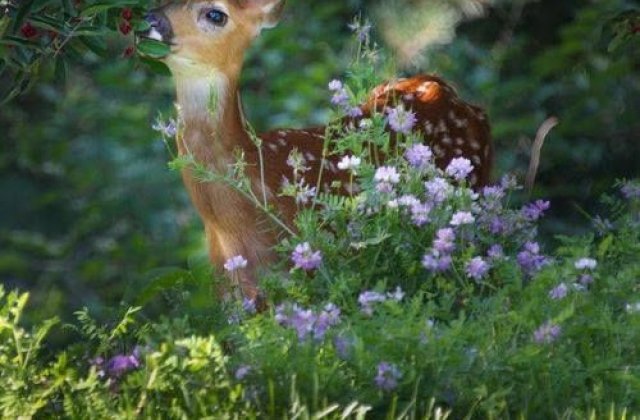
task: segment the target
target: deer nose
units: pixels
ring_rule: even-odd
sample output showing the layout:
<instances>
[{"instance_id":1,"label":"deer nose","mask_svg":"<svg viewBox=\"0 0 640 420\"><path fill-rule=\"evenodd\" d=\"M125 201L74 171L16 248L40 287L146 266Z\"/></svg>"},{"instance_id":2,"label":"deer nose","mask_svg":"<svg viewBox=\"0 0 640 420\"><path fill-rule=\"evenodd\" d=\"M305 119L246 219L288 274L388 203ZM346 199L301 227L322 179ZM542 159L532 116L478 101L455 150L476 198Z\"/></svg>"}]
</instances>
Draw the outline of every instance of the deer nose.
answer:
<instances>
[{"instance_id":1,"label":"deer nose","mask_svg":"<svg viewBox=\"0 0 640 420\"><path fill-rule=\"evenodd\" d=\"M149 24L150 28L141 34L142 36L166 43L170 43L173 35L171 23L163 12L159 10L155 10L148 13L144 16L145 21Z\"/></svg>"}]
</instances>

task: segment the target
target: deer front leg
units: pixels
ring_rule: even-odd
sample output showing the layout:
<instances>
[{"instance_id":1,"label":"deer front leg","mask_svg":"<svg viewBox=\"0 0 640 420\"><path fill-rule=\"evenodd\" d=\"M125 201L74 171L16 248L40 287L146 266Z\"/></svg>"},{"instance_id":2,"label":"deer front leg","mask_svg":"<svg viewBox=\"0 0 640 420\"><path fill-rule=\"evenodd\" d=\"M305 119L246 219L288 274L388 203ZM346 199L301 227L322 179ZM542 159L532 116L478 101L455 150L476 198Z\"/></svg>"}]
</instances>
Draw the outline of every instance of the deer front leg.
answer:
<instances>
[{"instance_id":1,"label":"deer front leg","mask_svg":"<svg viewBox=\"0 0 640 420\"><path fill-rule=\"evenodd\" d=\"M224 234L217 232L208 225L205 229L209 250L209 256L215 270L225 275L229 280L218 285L216 294L223 299L228 299L235 293L239 293L245 298L256 301L259 296L257 273L258 268L271 258L271 250L260 245L258 238L249 238L250 233L244 234L240 232L234 235ZM241 256L247 260L246 266L230 271L224 269L225 264L230 258Z\"/></svg>"}]
</instances>

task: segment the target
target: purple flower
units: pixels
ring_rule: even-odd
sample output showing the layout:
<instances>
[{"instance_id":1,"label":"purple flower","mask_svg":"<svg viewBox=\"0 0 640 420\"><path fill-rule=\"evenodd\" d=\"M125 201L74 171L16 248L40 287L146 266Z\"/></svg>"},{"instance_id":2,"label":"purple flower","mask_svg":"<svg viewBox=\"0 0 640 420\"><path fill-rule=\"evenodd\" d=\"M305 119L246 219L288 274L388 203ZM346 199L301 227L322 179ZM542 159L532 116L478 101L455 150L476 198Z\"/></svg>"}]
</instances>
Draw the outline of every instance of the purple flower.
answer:
<instances>
[{"instance_id":1,"label":"purple flower","mask_svg":"<svg viewBox=\"0 0 640 420\"><path fill-rule=\"evenodd\" d=\"M447 254L452 252L455 248L455 241L456 237L455 232L452 228L441 228L436 233L436 237L433 242L433 249L440 254Z\"/></svg>"},{"instance_id":2,"label":"purple flower","mask_svg":"<svg viewBox=\"0 0 640 420\"><path fill-rule=\"evenodd\" d=\"M465 268L466 274L471 278L477 281L485 277L489 270L491 266L486 262L485 262L483 258L479 257L473 257L467 264Z\"/></svg>"},{"instance_id":3,"label":"purple flower","mask_svg":"<svg viewBox=\"0 0 640 420\"><path fill-rule=\"evenodd\" d=\"M329 327L336 325L340 322L340 316L341 312L339 308L332 303L328 303L323 310L317 317L314 326L313 330L314 338L319 340L323 339Z\"/></svg>"},{"instance_id":4,"label":"purple flower","mask_svg":"<svg viewBox=\"0 0 640 420\"><path fill-rule=\"evenodd\" d=\"M348 358L349 354L349 350L351 346L351 341L345 337L341 336L336 336L333 343L336 350L337 355L343 360Z\"/></svg>"},{"instance_id":5,"label":"purple flower","mask_svg":"<svg viewBox=\"0 0 640 420\"><path fill-rule=\"evenodd\" d=\"M340 80L334 79L328 85L329 90L333 92L343 89L343 84Z\"/></svg>"},{"instance_id":6,"label":"purple flower","mask_svg":"<svg viewBox=\"0 0 640 420\"><path fill-rule=\"evenodd\" d=\"M500 200L504 197L505 193L503 188L500 186L495 185L497 186L488 186L483 188L482 193L483 197L488 200Z\"/></svg>"},{"instance_id":7,"label":"purple flower","mask_svg":"<svg viewBox=\"0 0 640 420\"><path fill-rule=\"evenodd\" d=\"M549 293L549 297L554 300L560 300L566 297L567 293L568 293L568 289L567 285L563 282L558 285L552 289L551 289Z\"/></svg>"},{"instance_id":8,"label":"purple flower","mask_svg":"<svg viewBox=\"0 0 640 420\"><path fill-rule=\"evenodd\" d=\"M499 259L504 257L504 253L503 248L500 244L495 244L491 246L487 252L487 255L490 260L494 260Z\"/></svg>"},{"instance_id":9,"label":"purple flower","mask_svg":"<svg viewBox=\"0 0 640 420\"><path fill-rule=\"evenodd\" d=\"M374 180L379 183L384 182L392 184L397 184L400 180L400 176L395 167L388 166L378 167L374 176Z\"/></svg>"},{"instance_id":10,"label":"purple flower","mask_svg":"<svg viewBox=\"0 0 640 420\"><path fill-rule=\"evenodd\" d=\"M595 259L589 258L580 258L580 259L576 261L574 265L576 269L581 270L594 270L597 266L597 262Z\"/></svg>"},{"instance_id":11,"label":"purple flower","mask_svg":"<svg viewBox=\"0 0 640 420\"><path fill-rule=\"evenodd\" d=\"M177 126L176 121L172 118L165 122L158 118L152 126L152 129L161 133L165 137L171 138L176 136L177 132Z\"/></svg>"},{"instance_id":12,"label":"purple flower","mask_svg":"<svg viewBox=\"0 0 640 420\"><path fill-rule=\"evenodd\" d=\"M625 198L629 200L640 199L640 183L636 182L630 182L632 181L624 183L621 187L621 191Z\"/></svg>"},{"instance_id":13,"label":"purple flower","mask_svg":"<svg viewBox=\"0 0 640 420\"><path fill-rule=\"evenodd\" d=\"M414 196L409 194L405 195L404 195L397 199L398 205L402 206L411 207L416 206L421 204L419 200Z\"/></svg>"},{"instance_id":14,"label":"purple flower","mask_svg":"<svg viewBox=\"0 0 640 420\"><path fill-rule=\"evenodd\" d=\"M336 325L340 322L340 309L333 304L329 302L319 314L314 313L312 309L305 309L295 304L289 307L285 307L285 305L279 305L276 309L276 314L275 318L279 325L284 327L293 328L296 332L299 341L303 341L312 334L315 339L319 340L323 339L329 327Z\"/></svg>"},{"instance_id":15,"label":"purple flower","mask_svg":"<svg viewBox=\"0 0 640 420\"><path fill-rule=\"evenodd\" d=\"M275 309L275 317L274 317L277 323L282 326L287 326L289 322L289 316L288 316L286 308L284 304L279 304Z\"/></svg>"},{"instance_id":16,"label":"purple flower","mask_svg":"<svg viewBox=\"0 0 640 420\"><path fill-rule=\"evenodd\" d=\"M422 262L423 267L430 271L435 272L443 272L449 270L451 266L452 262L452 257L447 254L442 254L435 250L431 251L433 252L424 255Z\"/></svg>"},{"instance_id":17,"label":"purple flower","mask_svg":"<svg viewBox=\"0 0 640 420\"><path fill-rule=\"evenodd\" d=\"M431 210L431 206L427 204L418 203L411 206L411 214L412 222L417 226L421 226L430 221L429 214Z\"/></svg>"},{"instance_id":18,"label":"purple flower","mask_svg":"<svg viewBox=\"0 0 640 420\"><path fill-rule=\"evenodd\" d=\"M248 263L246 259L241 255L237 255L237 256L232 257L227 260L224 265L225 270L231 272L235 271L239 269L246 268Z\"/></svg>"},{"instance_id":19,"label":"purple flower","mask_svg":"<svg viewBox=\"0 0 640 420\"><path fill-rule=\"evenodd\" d=\"M377 367L377 374L374 381L378 388L384 391L390 391L396 388L398 384L398 381L401 377L401 373L395 365L385 362L380 362Z\"/></svg>"},{"instance_id":20,"label":"purple flower","mask_svg":"<svg viewBox=\"0 0 640 420\"><path fill-rule=\"evenodd\" d=\"M489 232L495 235L499 235L505 233L507 229L504 219L498 216L494 216L489 222L489 224L488 228Z\"/></svg>"},{"instance_id":21,"label":"purple flower","mask_svg":"<svg viewBox=\"0 0 640 420\"><path fill-rule=\"evenodd\" d=\"M400 287L401 286L397 286L394 292L387 292L387 298L394 300L398 302L399 302L404 298L405 294Z\"/></svg>"},{"instance_id":22,"label":"purple flower","mask_svg":"<svg viewBox=\"0 0 640 420\"><path fill-rule=\"evenodd\" d=\"M369 316L373 315L373 306L374 304L386 301L386 295L373 291L366 291L359 294L358 302L361 307L361 311L365 314Z\"/></svg>"},{"instance_id":23,"label":"purple flower","mask_svg":"<svg viewBox=\"0 0 640 420\"><path fill-rule=\"evenodd\" d=\"M255 314L256 312L256 307L255 300L253 299L245 298L244 297L242 307L243 305L243 310L247 313L251 314Z\"/></svg>"},{"instance_id":24,"label":"purple flower","mask_svg":"<svg viewBox=\"0 0 640 420\"><path fill-rule=\"evenodd\" d=\"M417 169L424 169L430 164L433 154L431 150L428 146L421 144L415 144L405 151L404 156L411 166Z\"/></svg>"},{"instance_id":25,"label":"purple flower","mask_svg":"<svg viewBox=\"0 0 640 420\"><path fill-rule=\"evenodd\" d=\"M533 334L533 338L536 343L541 344L546 344L551 343L556 340L559 336L561 332L561 328L559 325L553 324L551 322L547 322L539 327Z\"/></svg>"},{"instance_id":26,"label":"purple flower","mask_svg":"<svg viewBox=\"0 0 640 420\"><path fill-rule=\"evenodd\" d=\"M535 242L527 242L524 246L522 251L517 255L517 261L521 268L525 273L525 274L530 275L538 271L545 265L549 262L544 256L539 253L540 252L539 245Z\"/></svg>"},{"instance_id":27,"label":"purple flower","mask_svg":"<svg viewBox=\"0 0 640 420\"><path fill-rule=\"evenodd\" d=\"M519 188L519 185L515 176L511 174L505 174L501 179L500 183L501 187L505 190L514 190Z\"/></svg>"},{"instance_id":28,"label":"purple flower","mask_svg":"<svg viewBox=\"0 0 640 420\"><path fill-rule=\"evenodd\" d=\"M455 226L459 226L461 225L474 223L475 219L473 215L469 212L464 212L460 211L453 214L453 215L450 222L450 225Z\"/></svg>"},{"instance_id":29,"label":"purple flower","mask_svg":"<svg viewBox=\"0 0 640 420\"><path fill-rule=\"evenodd\" d=\"M356 118L361 117L363 114L363 112L361 108L357 106L353 106L355 107L348 107L346 110L346 114L351 117Z\"/></svg>"},{"instance_id":30,"label":"purple flower","mask_svg":"<svg viewBox=\"0 0 640 420\"><path fill-rule=\"evenodd\" d=\"M310 200L316 196L316 187L312 187L305 182L303 177L297 187L295 199L298 204L306 205Z\"/></svg>"},{"instance_id":31,"label":"purple flower","mask_svg":"<svg viewBox=\"0 0 640 420\"><path fill-rule=\"evenodd\" d=\"M236 370L235 375L236 380L242 380L249 374L251 370L251 366L247 365L242 365Z\"/></svg>"},{"instance_id":32,"label":"purple flower","mask_svg":"<svg viewBox=\"0 0 640 420\"><path fill-rule=\"evenodd\" d=\"M319 267L322 262L322 255L321 251L313 251L309 243L306 242L301 244L297 245L291 256L292 261L295 265L295 268L300 268L307 271L313 270Z\"/></svg>"},{"instance_id":33,"label":"purple flower","mask_svg":"<svg viewBox=\"0 0 640 420\"><path fill-rule=\"evenodd\" d=\"M342 89L334 93L332 97L331 102L332 104L341 106L345 106L347 105L349 100L349 96L346 90Z\"/></svg>"},{"instance_id":34,"label":"purple flower","mask_svg":"<svg viewBox=\"0 0 640 420\"><path fill-rule=\"evenodd\" d=\"M358 20L353 23L347 26L355 33L358 40L362 43L368 41L370 31L372 27L371 23L366 22L363 24Z\"/></svg>"},{"instance_id":35,"label":"purple flower","mask_svg":"<svg viewBox=\"0 0 640 420\"><path fill-rule=\"evenodd\" d=\"M533 203L531 203L523 207L521 211L522 216L527 220L532 221L536 221L544 215L544 212L550 208L550 202L548 201L538 200Z\"/></svg>"},{"instance_id":36,"label":"purple flower","mask_svg":"<svg viewBox=\"0 0 640 420\"><path fill-rule=\"evenodd\" d=\"M354 172L359 167L361 163L361 159L359 157L353 156L344 156L337 165L338 169L343 170L348 170Z\"/></svg>"},{"instance_id":37,"label":"purple flower","mask_svg":"<svg viewBox=\"0 0 640 420\"><path fill-rule=\"evenodd\" d=\"M405 110L403 104L401 104L396 107L389 110L387 117L387 121L390 127L396 132L405 134L409 134L417 121L416 114L410 111Z\"/></svg>"},{"instance_id":38,"label":"purple flower","mask_svg":"<svg viewBox=\"0 0 640 420\"><path fill-rule=\"evenodd\" d=\"M117 355L113 357L108 361L106 366L106 370L108 374L111 378L118 378L130 371L136 369L140 366L140 362L138 358L133 354L128 355L122 354L124 355Z\"/></svg>"},{"instance_id":39,"label":"purple flower","mask_svg":"<svg viewBox=\"0 0 640 420\"><path fill-rule=\"evenodd\" d=\"M473 170L473 166L471 163L471 161L465 158L459 157L451 160L451 161L445 170L445 173L450 176L454 179L458 181L464 180Z\"/></svg>"},{"instance_id":40,"label":"purple flower","mask_svg":"<svg viewBox=\"0 0 640 420\"><path fill-rule=\"evenodd\" d=\"M593 283L594 280L592 275L588 274L582 274L581 276L580 274L578 281L580 285L584 286L588 286Z\"/></svg>"},{"instance_id":41,"label":"purple flower","mask_svg":"<svg viewBox=\"0 0 640 420\"><path fill-rule=\"evenodd\" d=\"M441 203L445 201L452 191L452 186L443 178L437 177L429 181L425 182L425 186L428 198L435 203Z\"/></svg>"},{"instance_id":42,"label":"purple flower","mask_svg":"<svg viewBox=\"0 0 640 420\"><path fill-rule=\"evenodd\" d=\"M312 310L305 310L301 308L296 305L294 305L291 315L289 319L289 326L295 329L299 340L302 341L313 331L313 328L316 321L316 317Z\"/></svg>"}]
</instances>

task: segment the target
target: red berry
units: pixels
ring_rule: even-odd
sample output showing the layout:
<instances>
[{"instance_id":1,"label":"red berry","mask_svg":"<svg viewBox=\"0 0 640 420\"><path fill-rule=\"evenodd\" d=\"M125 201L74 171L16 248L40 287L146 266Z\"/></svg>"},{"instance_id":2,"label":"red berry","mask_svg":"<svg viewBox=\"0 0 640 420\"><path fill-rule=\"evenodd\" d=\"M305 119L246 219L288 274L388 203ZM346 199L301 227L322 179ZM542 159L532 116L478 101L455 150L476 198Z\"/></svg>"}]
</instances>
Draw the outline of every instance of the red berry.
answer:
<instances>
[{"instance_id":1,"label":"red berry","mask_svg":"<svg viewBox=\"0 0 640 420\"><path fill-rule=\"evenodd\" d=\"M121 13L122 18L126 20L126 21L130 21L132 18L133 14L131 9L129 8L124 8Z\"/></svg>"},{"instance_id":2,"label":"red berry","mask_svg":"<svg viewBox=\"0 0 640 420\"><path fill-rule=\"evenodd\" d=\"M133 55L135 50L133 46L128 46L123 52L123 58L129 58Z\"/></svg>"},{"instance_id":3,"label":"red berry","mask_svg":"<svg viewBox=\"0 0 640 420\"><path fill-rule=\"evenodd\" d=\"M131 24L127 21L123 21L119 26L119 28L120 32L124 35L126 35L130 32L132 28Z\"/></svg>"},{"instance_id":4,"label":"red berry","mask_svg":"<svg viewBox=\"0 0 640 420\"><path fill-rule=\"evenodd\" d=\"M32 38L38 35L38 32L36 28L32 26L28 21L27 23L23 24L20 30L22 34L25 38Z\"/></svg>"},{"instance_id":5,"label":"red berry","mask_svg":"<svg viewBox=\"0 0 640 420\"><path fill-rule=\"evenodd\" d=\"M636 34L640 33L640 24L636 24L638 25L633 26L631 30L631 32L634 34Z\"/></svg>"}]
</instances>

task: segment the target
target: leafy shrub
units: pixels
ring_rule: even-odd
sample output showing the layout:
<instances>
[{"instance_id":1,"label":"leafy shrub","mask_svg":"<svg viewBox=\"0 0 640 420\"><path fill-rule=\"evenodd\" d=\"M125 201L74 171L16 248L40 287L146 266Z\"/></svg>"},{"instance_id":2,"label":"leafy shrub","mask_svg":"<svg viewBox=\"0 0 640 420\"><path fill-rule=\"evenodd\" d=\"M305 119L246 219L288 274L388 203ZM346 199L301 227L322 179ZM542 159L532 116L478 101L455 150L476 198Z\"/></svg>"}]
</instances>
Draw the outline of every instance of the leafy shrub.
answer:
<instances>
[{"instance_id":1,"label":"leafy shrub","mask_svg":"<svg viewBox=\"0 0 640 420\"><path fill-rule=\"evenodd\" d=\"M603 202L611 208L611 219L594 219L594 233L581 237L564 237L558 250L546 256L536 241L536 224L550 204L542 199L518 208L513 205L519 187L512 177L476 192L466 186L472 163L463 158L455 159L444 170L434 167L430 149L419 145L417 136L401 133L412 120L409 110L395 108L355 126L332 125L328 131L337 135L331 149L344 156L338 168L351 172L350 195L316 194L315 184L303 183L304 161L295 150L289 158L293 177L284 183L282 193L296 198L300 205L295 231L277 247L282 261L261 276L270 309L259 314L251 300L212 303L203 313L143 322L136 318L139 308L130 309L114 327L100 326L84 310L77 313L78 323L64 327L78 335L77 343L50 355L42 345L56 323L50 320L28 332L19 324L28 295L1 291L0 330L0 409L5 417L25 416L87 418L114 416L125 418L192 417L392 418L501 417L514 416L583 418L640 413L637 342L640 338L640 186L631 182L620 183L624 200L606 196ZM370 62L380 56L367 47L346 84L336 81L329 85L347 111L362 98L377 77ZM252 199L276 221L278 216L248 189L239 164L228 174L211 173L187 155L172 162L175 168L190 166L207 182L226 182ZM147 293L161 290L180 295L194 291L187 285L209 281L210 270L174 271L147 288ZM242 255L225 264L230 276L243 267ZM391 142L385 125L399 132L397 142ZM372 143L388 157L382 162L367 142ZM184 310L183 299L177 299L176 312Z\"/></svg>"}]
</instances>

